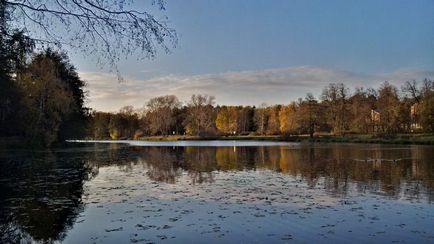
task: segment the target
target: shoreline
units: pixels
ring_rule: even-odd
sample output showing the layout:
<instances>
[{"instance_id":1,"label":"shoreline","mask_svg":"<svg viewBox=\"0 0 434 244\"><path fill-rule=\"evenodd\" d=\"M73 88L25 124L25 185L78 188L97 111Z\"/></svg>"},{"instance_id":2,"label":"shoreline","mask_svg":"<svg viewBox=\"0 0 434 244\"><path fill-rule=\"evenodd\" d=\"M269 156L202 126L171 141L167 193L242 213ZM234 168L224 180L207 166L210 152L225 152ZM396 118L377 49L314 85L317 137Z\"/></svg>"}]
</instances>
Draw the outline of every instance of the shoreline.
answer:
<instances>
[{"instance_id":1,"label":"shoreline","mask_svg":"<svg viewBox=\"0 0 434 244\"><path fill-rule=\"evenodd\" d=\"M411 145L434 145L434 134L404 134L402 135L398 135L391 137L383 137L371 135L347 135L343 136L323 135L319 135L311 138L307 135L289 136L274 135L258 136L216 136L210 137L188 136L153 136L137 138L138 139L126 138L113 139L107 138L86 138L83 140L100 140L113 141L122 140L145 141L210 141L214 140L231 141L235 140L240 141L266 141L289 142L333 143L350 143L373 144L388 144Z\"/></svg>"},{"instance_id":2,"label":"shoreline","mask_svg":"<svg viewBox=\"0 0 434 244\"><path fill-rule=\"evenodd\" d=\"M391 137L386 137L371 135L356 135L351 135L340 136L330 135L318 135L311 138L307 135L296 135L292 136L274 135L270 135L258 136L254 135L238 136L217 136L209 137L170 135L172 136L148 136L135 139L131 138L120 138L116 139L106 138L77 138L66 141L85 140L93 140L116 141L126 140L137 141L153 141L157 142L184 141L211 141L215 140L226 141L248 141L281 142L314 143L348 143L371 144L384 144L407 145L434 145L434 134L402 134ZM0 138L0 148L27 148L32 146L27 144L23 138L18 138Z\"/></svg>"}]
</instances>

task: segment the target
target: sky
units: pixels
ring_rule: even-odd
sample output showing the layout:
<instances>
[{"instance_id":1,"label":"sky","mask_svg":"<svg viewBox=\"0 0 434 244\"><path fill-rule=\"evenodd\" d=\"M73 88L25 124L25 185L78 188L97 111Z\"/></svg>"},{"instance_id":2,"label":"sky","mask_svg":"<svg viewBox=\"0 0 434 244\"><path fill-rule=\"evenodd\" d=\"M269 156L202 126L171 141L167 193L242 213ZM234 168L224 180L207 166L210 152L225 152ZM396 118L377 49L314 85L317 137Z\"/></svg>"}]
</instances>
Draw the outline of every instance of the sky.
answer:
<instances>
[{"instance_id":1,"label":"sky","mask_svg":"<svg viewBox=\"0 0 434 244\"><path fill-rule=\"evenodd\" d=\"M110 73L107 67L96 66L93 59L71 51L72 61L78 68L80 76L87 81L89 92L89 106L99 111L116 111L127 104L140 108L152 97L175 93L184 103L195 93L215 95L217 104L235 105L286 104L311 92L318 97L323 87L329 83L341 82L352 88L363 86L378 87L385 79L398 86L407 80L434 79L434 0L327 0L167 0L166 11L155 12L157 17L168 16L168 25L176 29L179 39L177 47L167 54L160 50L154 59L142 60L136 56L127 57L119 62L119 69L126 81L119 84L116 74ZM132 8L145 10L150 9L148 1L136 1Z\"/></svg>"}]
</instances>

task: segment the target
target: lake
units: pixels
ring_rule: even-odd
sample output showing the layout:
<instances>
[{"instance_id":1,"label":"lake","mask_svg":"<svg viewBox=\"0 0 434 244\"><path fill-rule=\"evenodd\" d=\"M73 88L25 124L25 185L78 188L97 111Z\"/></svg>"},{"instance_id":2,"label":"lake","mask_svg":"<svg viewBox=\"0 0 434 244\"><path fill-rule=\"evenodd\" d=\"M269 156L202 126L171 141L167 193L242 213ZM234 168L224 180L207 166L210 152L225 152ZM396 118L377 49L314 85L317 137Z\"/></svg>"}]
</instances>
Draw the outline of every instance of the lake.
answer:
<instances>
[{"instance_id":1,"label":"lake","mask_svg":"<svg viewBox=\"0 0 434 244\"><path fill-rule=\"evenodd\" d=\"M243 243L341 243L356 242L373 243L396 242L419 243L434 242L434 147L411 145L318 144L239 141L202 141L158 142L116 141L85 142L69 142L66 147L50 150L0 149L0 243L54 242L71 243Z\"/></svg>"}]
</instances>

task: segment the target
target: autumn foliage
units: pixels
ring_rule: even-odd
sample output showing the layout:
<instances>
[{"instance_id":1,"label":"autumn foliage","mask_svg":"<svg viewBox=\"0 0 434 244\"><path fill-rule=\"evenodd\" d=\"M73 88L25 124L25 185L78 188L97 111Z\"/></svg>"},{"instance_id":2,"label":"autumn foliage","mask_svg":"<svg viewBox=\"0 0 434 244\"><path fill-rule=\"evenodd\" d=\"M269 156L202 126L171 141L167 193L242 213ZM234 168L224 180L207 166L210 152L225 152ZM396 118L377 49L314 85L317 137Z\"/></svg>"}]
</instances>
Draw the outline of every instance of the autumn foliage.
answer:
<instances>
[{"instance_id":1,"label":"autumn foliage","mask_svg":"<svg viewBox=\"0 0 434 244\"><path fill-rule=\"evenodd\" d=\"M179 101L174 95L153 98L141 109L134 109L130 108L127 114L123 108L119 113L110 113L94 112L91 116L91 135L95 138L106 138L109 134L113 139L126 138L137 138L137 132L142 136L190 135L196 136L253 135L295 135L306 134L312 136L318 133L326 133L335 135L354 134L371 134L392 135L397 133L434 132L434 83L426 79L420 83L408 82L399 89L387 82L382 83L378 89L368 88L358 88L353 92L342 83L332 83L324 88L319 100L309 93L304 98L282 105L238 106L214 105L216 99L212 96L197 94L193 95L190 101L183 105ZM121 122L110 123L115 120ZM112 130L117 132L114 136Z\"/></svg>"}]
</instances>

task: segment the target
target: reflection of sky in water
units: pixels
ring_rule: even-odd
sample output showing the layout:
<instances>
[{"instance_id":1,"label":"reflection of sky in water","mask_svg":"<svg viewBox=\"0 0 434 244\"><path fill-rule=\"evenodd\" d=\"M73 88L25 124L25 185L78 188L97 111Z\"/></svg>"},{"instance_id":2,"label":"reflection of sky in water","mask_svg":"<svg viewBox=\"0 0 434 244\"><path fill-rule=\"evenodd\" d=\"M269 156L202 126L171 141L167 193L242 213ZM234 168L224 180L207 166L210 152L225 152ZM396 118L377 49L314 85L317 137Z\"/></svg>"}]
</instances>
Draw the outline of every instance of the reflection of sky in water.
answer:
<instances>
[{"instance_id":1,"label":"reflection of sky in water","mask_svg":"<svg viewBox=\"0 0 434 244\"><path fill-rule=\"evenodd\" d=\"M317 191L325 186L323 181L318 182L317 187L313 188L308 187L302 180L291 177L287 177L269 170L247 171L213 172L213 183L194 184L187 172L181 173L175 184L167 184L149 179L146 167L136 165L128 171L122 171L116 166L112 166L101 168L97 177L85 184L86 189L89 194L84 197L84 203L90 203L94 202L103 203L122 202L125 198L145 196L152 197L156 199L174 201L172 200L187 199L221 201L228 203L273 204L273 206L278 206L305 207L312 204L329 205L335 205L338 200L324 191ZM298 198L305 194L303 202L290 200Z\"/></svg>"},{"instance_id":2,"label":"reflection of sky in water","mask_svg":"<svg viewBox=\"0 0 434 244\"><path fill-rule=\"evenodd\" d=\"M298 241L345 242L389 242L396 241L419 242L434 242L434 232L431 228L434 218L434 207L432 203L434 192L434 147L410 146L320 144L315 145L291 144L267 146L208 147L182 147L130 146L123 144L87 144L79 147L70 147L51 152L0 151L0 192L3 197L0 201L0 241L28 240L47 241L62 240L69 243L171 242L206 242L253 243Z\"/></svg>"}]
</instances>

